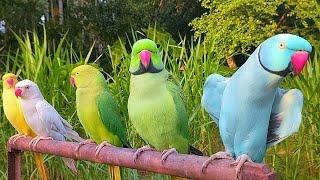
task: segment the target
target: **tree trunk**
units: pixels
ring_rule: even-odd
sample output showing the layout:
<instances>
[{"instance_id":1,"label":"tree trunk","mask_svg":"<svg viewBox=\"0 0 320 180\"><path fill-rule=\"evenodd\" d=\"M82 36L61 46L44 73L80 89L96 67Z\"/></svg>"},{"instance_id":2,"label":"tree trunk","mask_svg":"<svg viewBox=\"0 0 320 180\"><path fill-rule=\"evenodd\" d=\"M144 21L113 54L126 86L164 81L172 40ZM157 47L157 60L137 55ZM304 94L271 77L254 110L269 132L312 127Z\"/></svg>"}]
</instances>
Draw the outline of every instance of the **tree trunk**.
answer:
<instances>
[{"instance_id":1,"label":"tree trunk","mask_svg":"<svg viewBox=\"0 0 320 180\"><path fill-rule=\"evenodd\" d=\"M63 23L63 16L64 18L63 9L63 0L58 0L59 14L59 24L62 25Z\"/></svg>"}]
</instances>

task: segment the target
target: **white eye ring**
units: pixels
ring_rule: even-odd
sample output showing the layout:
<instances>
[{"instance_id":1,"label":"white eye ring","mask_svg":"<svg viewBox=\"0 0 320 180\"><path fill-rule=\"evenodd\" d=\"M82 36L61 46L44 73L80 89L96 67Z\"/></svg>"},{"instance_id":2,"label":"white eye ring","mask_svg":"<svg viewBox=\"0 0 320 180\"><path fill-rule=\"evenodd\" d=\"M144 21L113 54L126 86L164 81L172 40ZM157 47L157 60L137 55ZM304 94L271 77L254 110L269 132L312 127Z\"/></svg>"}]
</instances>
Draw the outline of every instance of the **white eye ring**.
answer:
<instances>
[{"instance_id":1,"label":"white eye ring","mask_svg":"<svg viewBox=\"0 0 320 180\"><path fill-rule=\"evenodd\" d=\"M286 46L284 42L280 42L282 43L279 43L279 47L280 49L284 49Z\"/></svg>"}]
</instances>

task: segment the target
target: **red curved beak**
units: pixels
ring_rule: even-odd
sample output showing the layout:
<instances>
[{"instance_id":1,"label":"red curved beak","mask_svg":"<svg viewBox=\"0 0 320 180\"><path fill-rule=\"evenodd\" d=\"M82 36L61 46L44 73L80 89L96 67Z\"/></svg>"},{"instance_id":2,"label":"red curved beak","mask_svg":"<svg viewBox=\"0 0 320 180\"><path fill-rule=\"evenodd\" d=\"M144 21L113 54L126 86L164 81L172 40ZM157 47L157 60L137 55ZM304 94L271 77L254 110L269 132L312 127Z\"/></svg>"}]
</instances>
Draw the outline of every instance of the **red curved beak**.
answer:
<instances>
[{"instance_id":1,"label":"red curved beak","mask_svg":"<svg viewBox=\"0 0 320 180\"><path fill-rule=\"evenodd\" d=\"M10 87L12 87L14 83L14 79L13 78L9 78L8 80L7 78L7 82Z\"/></svg>"},{"instance_id":2,"label":"red curved beak","mask_svg":"<svg viewBox=\"0 0 320 180\"><path fill-rule=\"evenodd\" d=\"M15 89L15 94L17 97L21 97L22 93L22 90L18 88Z\"/></svg>"},{"instance_id":3,"label":"red curved beak","mask_svg":"<svg viewBox=\"0 0 320 180\"><path fill-rule=\"evenodd\" d=\"M72 75L70 78L71 85L75 88L76 88L76 82L74 77Z\"/></svg>"},{"instance_id":4,"label":"red curved beak","mask_svg":"<svg viewBox=\"0 0 320 180\"><path fill-rule=\"evenodd\" d=\"M300 74L304 67L307 62L309 56L308 52L304 51L298 51L294 53L291 58L291 62L293 66L293 71L294 75L296 75Z\"/></svg>"},{"instance_id":5,"label":"red curved beak","mask_svg":"<svg viewBox=\"0 0 320 180\"><path fill-rule=\"evenodd\" d=\"M148 68L150 64L151 56L151 52L147 50L144 50L140 52L140 58L142 65L146 68L144 69L148 69Z\"/></svg>"}]
</instances>

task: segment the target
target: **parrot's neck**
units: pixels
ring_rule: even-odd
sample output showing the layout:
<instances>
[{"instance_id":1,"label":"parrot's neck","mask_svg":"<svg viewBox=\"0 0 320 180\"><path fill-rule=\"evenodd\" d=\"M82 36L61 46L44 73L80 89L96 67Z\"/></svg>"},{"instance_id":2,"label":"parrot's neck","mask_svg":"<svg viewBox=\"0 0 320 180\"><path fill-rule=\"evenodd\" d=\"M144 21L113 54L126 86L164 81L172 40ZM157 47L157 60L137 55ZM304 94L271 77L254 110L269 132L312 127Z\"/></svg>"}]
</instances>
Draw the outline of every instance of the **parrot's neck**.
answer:
<instances>
[{"instance_id":1,"label":"parrot's neck","mask_svg":"<svg viewBox=\"0 0 320 180\"><path fill-rule=\"evenodd\" d=\"M91 97L97 97L102 91L107 90L107 88L103 86L98 85L100 86L95 85L97 86L91 86L79 88L77 88L76 93L76 99L77 103L82 102L90 103L89 102L89 101L93 101L96 99Z\"/></svg>"},{"instance_id":2,"label":"parrot's neck","mask_svg":"<svg viewBox=\"0 0 320 180\"><path fill-rule=\"evenodd\" d=\"M83 87L79 87L78 86L77 91L83 91L87 93L101 92L99 91L103 90L107 88L107 86L98 85L94 85L92 86Z\"/></svg>"},{"instance_id":3,"label":"parrot's neck","mask_svg":"<svg viewBox=\"0 0 320 180\"><path fill-rule=\"evenodd\" d=\"M18 107L18 100L15 95L14 90L15 89L9 89L3 88L2 97L3 106L4 112L8 119L11 120L15 119L16 115L19 112L16 112Z\"/></svg>"},{"instance_id":4,"label":"parrot's neck","mask_svg":"<svg viewBox=\"0 0 320 180\"><path fill-rule=\"evenodd\" d=\"M36 113L36 106L37 102L44 100L42 99L23 99L19 98L23 113L26 118L26 120L28 120L27 116L28 117L32 116L33 113Z\"/></svg>"},{"instance_id":5,"label":"parrot's neck","mask_svg":"<svg viewBox=\"0 0 320 180\"><path fill-rule=\"evenodd\" d=\"M248 87L250 92L255 91L261 92L272 91L278 87L282 81L284 77L267 71L261 66L258 54L260 46L254 52L248 59L244 65L240 67L238 71L233 75L237 78L239 82L243 83Z\"/></svg>"},{"instance_id":6,"label":"parrot's neck","mask_svg":"<svg viewBox=\"0 0 320 180\"><path fill-rule=\"evenodd\" d=\"M152 96L154 97L165 91L162 89L166 88L166 76L168 72L165 69L158 73L146 73L139 75L131 75L130 86L130 95L136 95L142 97Z\"/></svg>"}]
</instances>

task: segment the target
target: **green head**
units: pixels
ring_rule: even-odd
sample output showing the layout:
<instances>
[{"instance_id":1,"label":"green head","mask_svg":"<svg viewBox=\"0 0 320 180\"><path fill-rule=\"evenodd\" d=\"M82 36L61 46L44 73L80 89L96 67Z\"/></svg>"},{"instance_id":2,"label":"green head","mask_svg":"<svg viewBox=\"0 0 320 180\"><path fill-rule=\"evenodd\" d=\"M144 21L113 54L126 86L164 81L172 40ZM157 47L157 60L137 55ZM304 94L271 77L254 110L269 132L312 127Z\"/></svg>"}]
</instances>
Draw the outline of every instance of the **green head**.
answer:
<instances>
[{"instance_id":1,"label":"green head","mask_svg":"<svg viewBox=\"0 0 320 180\"><path fill-rule=\"evenodd\" d=\"M146 73L157 73L163 70L164 66L164 65L161 59L157 46L155 42L149 39L142 39L134 43L134 44L132 48L131 61L129 70L131 74L136 75L138 75Z\"/></svg>"},{"instance_id":2,"label":"green head","mask_svg":"<svg viewBox=\"0 0 320 180\"><path fill-rule=\"evenodd\" d=\"M105 81L103 74L96 68L92 66L88 65L80 65L72 70L71 75L70 81L73 86L79 88L83 88L97 85L101 85L102 82L106 82Z\"/></svg>"}]
</instances>

